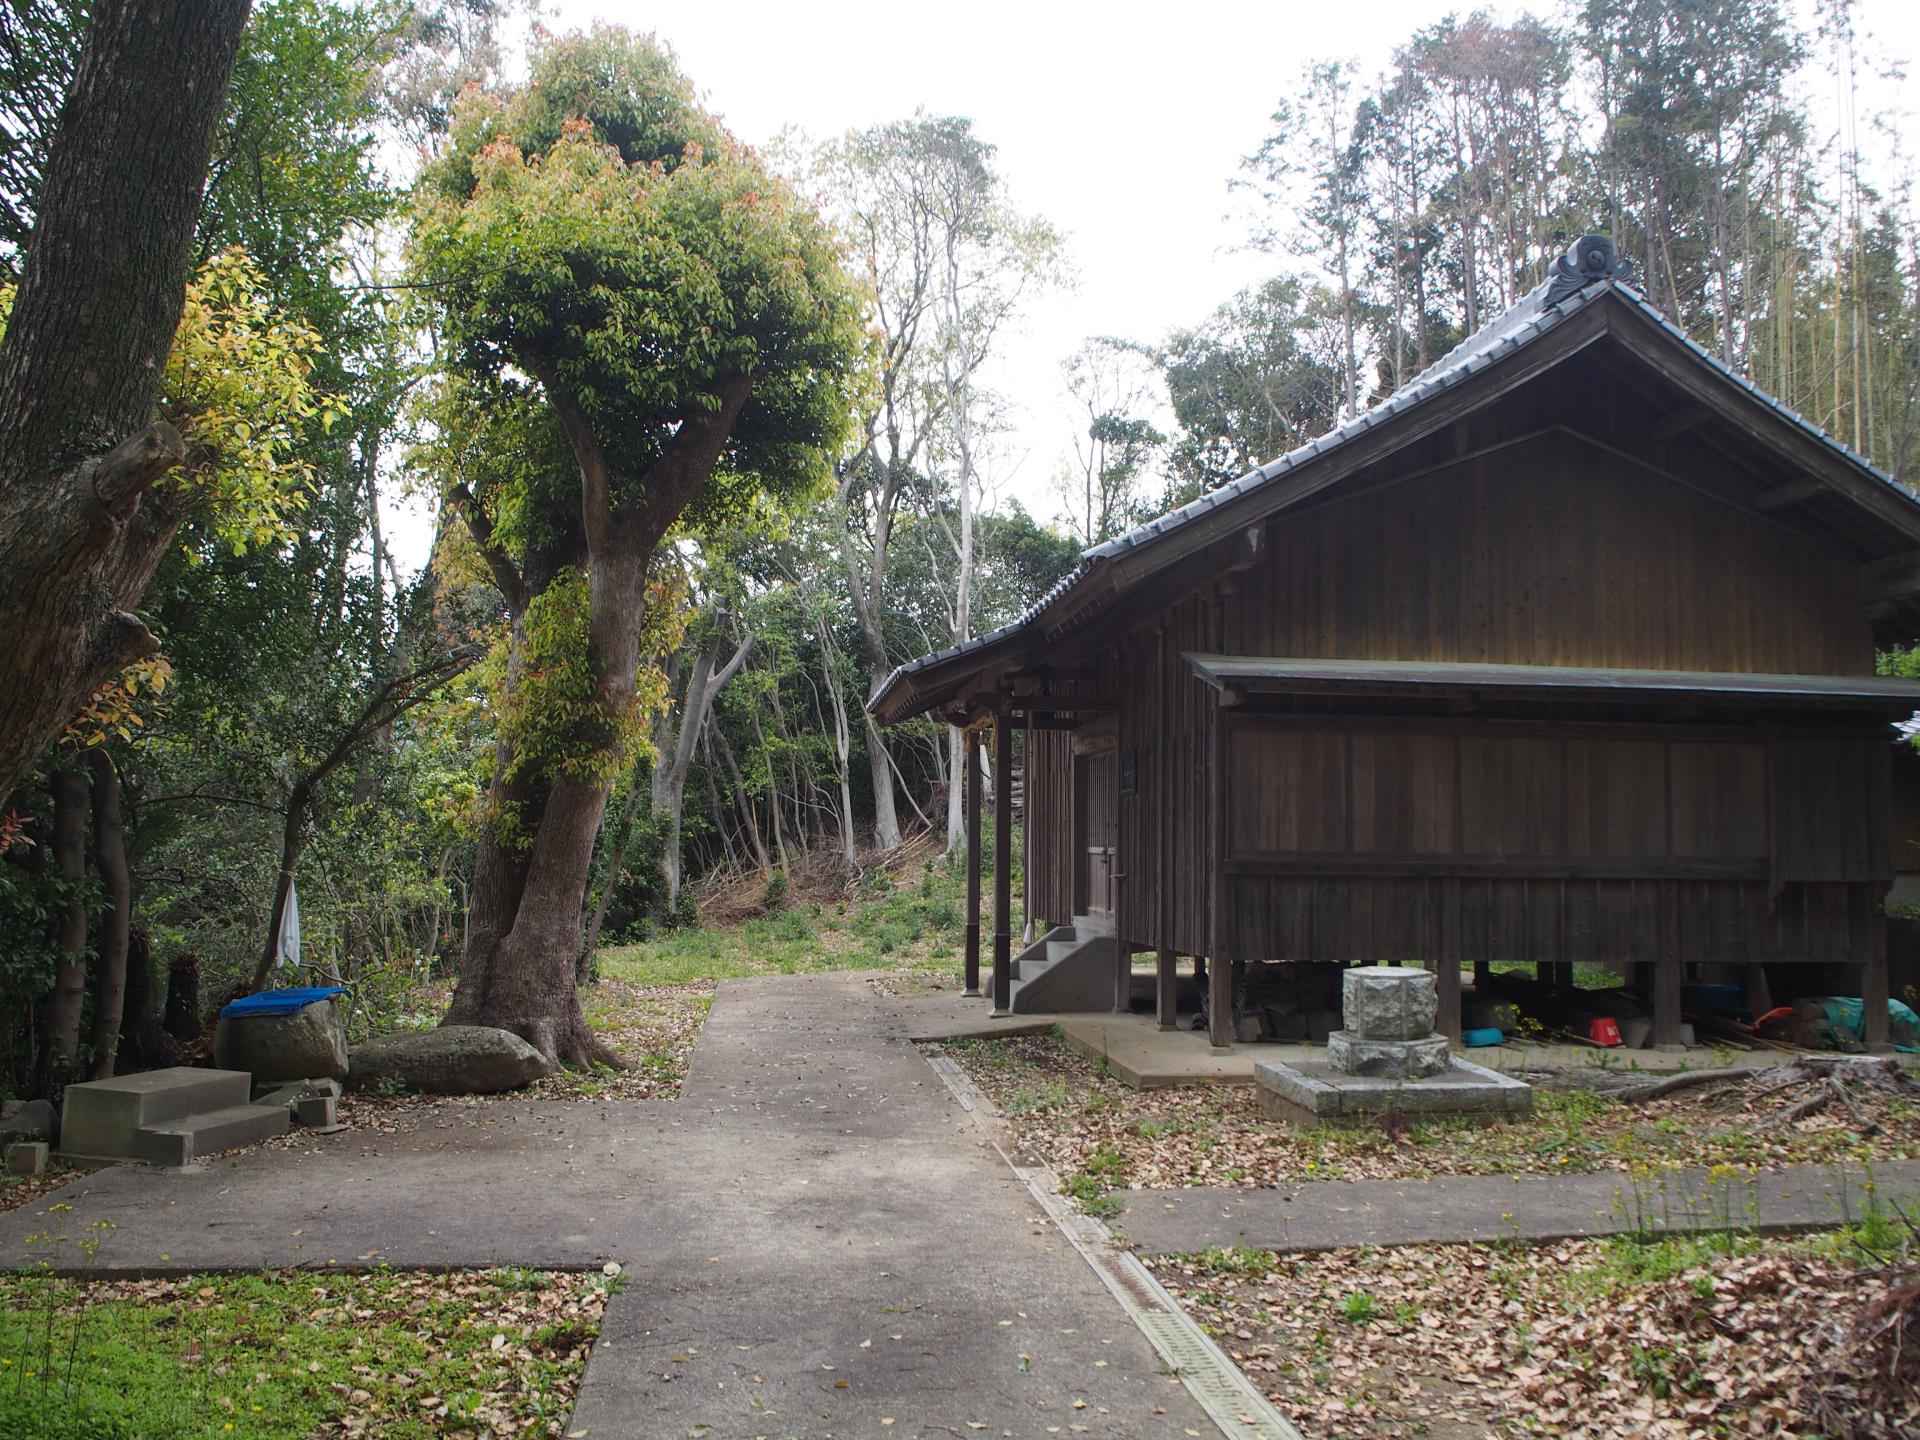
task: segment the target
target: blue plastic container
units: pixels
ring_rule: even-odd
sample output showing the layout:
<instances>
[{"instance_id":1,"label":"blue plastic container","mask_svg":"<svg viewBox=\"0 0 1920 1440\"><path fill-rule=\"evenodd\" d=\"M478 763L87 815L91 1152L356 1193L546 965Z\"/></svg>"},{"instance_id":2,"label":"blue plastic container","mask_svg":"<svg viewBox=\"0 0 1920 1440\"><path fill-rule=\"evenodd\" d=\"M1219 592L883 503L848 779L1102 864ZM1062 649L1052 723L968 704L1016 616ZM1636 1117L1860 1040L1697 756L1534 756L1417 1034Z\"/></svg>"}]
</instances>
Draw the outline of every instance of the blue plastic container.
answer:
<instances>
[{"instance_id":1,"label":"blue plastic container","mask_svg":"<svg viewBox=\"0 0 1920 1440\"><path fill-rule=\"evenodd\" d=\"M1465 1045L1471 1047L1497 1046L1503 1044L1505 1039L1504 1033L1495 1027L1465 1030L1462 1037Z\"/></svg>"}]
</instances>

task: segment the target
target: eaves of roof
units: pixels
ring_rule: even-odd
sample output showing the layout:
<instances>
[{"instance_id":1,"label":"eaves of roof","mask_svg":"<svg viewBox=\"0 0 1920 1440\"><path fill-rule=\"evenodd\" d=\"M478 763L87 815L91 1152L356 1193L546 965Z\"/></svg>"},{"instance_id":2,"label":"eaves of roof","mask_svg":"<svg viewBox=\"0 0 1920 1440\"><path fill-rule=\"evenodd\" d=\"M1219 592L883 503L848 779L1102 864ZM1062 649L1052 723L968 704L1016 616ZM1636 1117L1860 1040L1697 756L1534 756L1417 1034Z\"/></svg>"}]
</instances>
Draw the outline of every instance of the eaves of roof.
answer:
<instances>
[{"instance_id":1,"label":"eaves of roof","mask_svg":"<svg viewBox=\"0 0 1920 1440\"><path fill-rule=\"evenodd\" d=\"M867 709L888 723L908 718L938 703L940 683L931 672L950 671L957 660L977 661L980 669L1018 656L1024 640L1038 640L1039 622L1086 588L1093 577L1116 561L1173 534L1322 459L1348 443L1504 361L1611 293L1641 314L1724 381L1736 387L1830 451L1835 459L1883 486L1913 511L1916 528L1920 526L1920 500L1890 475L1732 369L1691 338L1626 281L1611 279L1594 282L1552 303L1543 303L1549 287L1543 284L1386 399L1333 430L1187 504L1083 552L1078 566L1036 598L1016 620L985 634L898 665L867 702ZM914 682L921 676L932 682L925 690Z\"/></svg>"}]
</instances>

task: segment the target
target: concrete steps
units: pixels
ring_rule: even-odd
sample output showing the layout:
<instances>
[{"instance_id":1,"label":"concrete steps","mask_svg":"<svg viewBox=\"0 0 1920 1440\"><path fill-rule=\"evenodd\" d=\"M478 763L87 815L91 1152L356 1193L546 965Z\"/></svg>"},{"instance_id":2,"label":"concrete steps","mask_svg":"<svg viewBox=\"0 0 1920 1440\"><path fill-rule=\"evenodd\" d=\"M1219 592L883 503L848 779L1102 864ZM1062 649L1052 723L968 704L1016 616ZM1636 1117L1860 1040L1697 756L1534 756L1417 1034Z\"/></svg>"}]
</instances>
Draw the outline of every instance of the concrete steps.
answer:
<instances>
[{"instance_id":1,"label":"concrete steps","mask_svg":"<svg viewBox=\"0 0 1920 1440\"><path fill-rule=\"evenodd\" d=\"M1015 957L1010 998L1010 1013L1065 1013L1112 1010L1116 983L1117 947L1108 927L1078 915L1072 925L1054 927Z\"/></svg>"},{"instance_id":2,"label":"concrete steps","mask_svg":"<svg viewBox=\"0 0 1920 1440\"><path fill-rule=\"evenodd\" d=\"M284 1108L251 1105L251 1075L244 1071L176 1067L68 1086L63 1096L62 1156L92 1160L139 1160L179 1166L195 1157L287 1131L289 1118Z\"/></svg>"},{"instance_id":3,"label":"concrete steps","mask_svg":"<svg viewBox=\"0 0 1920 1440\"><path fill-rule=\"evenodd\" d=\"M249 1103L193 1115L139 1130L138 1135L146 1152L142 1157L154 1165L183 1166L195 1158L286 1133L291 1125L287 1108Z\"/></svg>"}]
</instances>

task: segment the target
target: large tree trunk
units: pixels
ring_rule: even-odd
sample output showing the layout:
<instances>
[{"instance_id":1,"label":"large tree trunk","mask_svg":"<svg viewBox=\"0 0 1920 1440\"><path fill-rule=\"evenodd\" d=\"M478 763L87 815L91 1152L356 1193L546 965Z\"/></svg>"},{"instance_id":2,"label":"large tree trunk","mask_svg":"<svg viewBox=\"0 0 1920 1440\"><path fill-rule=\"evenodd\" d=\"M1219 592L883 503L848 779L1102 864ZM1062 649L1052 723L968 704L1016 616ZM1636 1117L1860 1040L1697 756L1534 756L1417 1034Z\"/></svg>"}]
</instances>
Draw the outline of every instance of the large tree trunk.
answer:
<instances>
[{"instance_id":1,"label":"large tree trunk","mask_svg":"<svg viewBox=\"0 0 1920 1440\"><path fill-rule=\"evenodd\" d=\"M58 950L53 987L43 1002L37 1092L46 1095L75 1077L74 1068L86 991L87 914L85 896L87 781L78 771L60 770L49 781L53 804L50 846L56 869L67 890L57 922L55 936Z\"/></svg>"},{"instance_id":2,"label":"large tree trunk","mask_svg":"<svg viewBox=\"0 0 1920 1440\"><path fill-rule=\"evenodd\" d=\"M0 353L0 795L11 791L94 691L157 646L151 632L130 613L181 521L181 507L149 487L182 457L179 435L153 423L162 375L183 302L200 199L249 0L95 0L89 34L44 172L36 222Z\"/></svg>"},{"instance_id":3,"label":"large tree trunk","mask_svg":"<svg viewBox=\"0 0 1920 1440\"><path fill-rule=\"evenodd\" d=\"M92 779L95 865L102 882L104 895L93 987L93 1007L90 1032L91 1060L90 1079L99 1080L114 1076L126 990L131 900L129 870L125 851L119 780L114 764L104 748L96 748L88 756Z\"/></svg>"},{"instance_id":4,"label":"large tree trunk","mask_svg":"<svg viewBox=\"0 0 1920 1440\"><path fill-rule=\"evenodd\" d=\"M144 927L132 926L129 932L122 1025L117 1068L130 1071L166 1067L180 1063L181 1046L162 1026L154 1010L151 950Z\"/></svg>"}]
</instances>

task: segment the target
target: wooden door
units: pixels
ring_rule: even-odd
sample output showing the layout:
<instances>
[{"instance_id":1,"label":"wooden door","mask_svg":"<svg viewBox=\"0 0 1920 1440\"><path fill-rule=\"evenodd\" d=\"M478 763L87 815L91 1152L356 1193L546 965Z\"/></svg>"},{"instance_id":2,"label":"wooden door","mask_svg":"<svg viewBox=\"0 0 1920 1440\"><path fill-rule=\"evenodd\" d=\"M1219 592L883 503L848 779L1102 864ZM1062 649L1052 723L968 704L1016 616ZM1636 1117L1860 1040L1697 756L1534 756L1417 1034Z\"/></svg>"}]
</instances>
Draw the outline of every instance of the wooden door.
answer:
<instances>
[{"instance_id":1,"label":"wooden door","mask_svg":"<svg viewBox=\"0 0 1920 1440\"><path fill-rule=\"evenodd\" d=\"M1110 750L1075 756L1075 811L1076 913L1111 921L1114 908L1113 877L1116 866L1118 831L1116 754Z\"/></svg>"}]
</instances>

